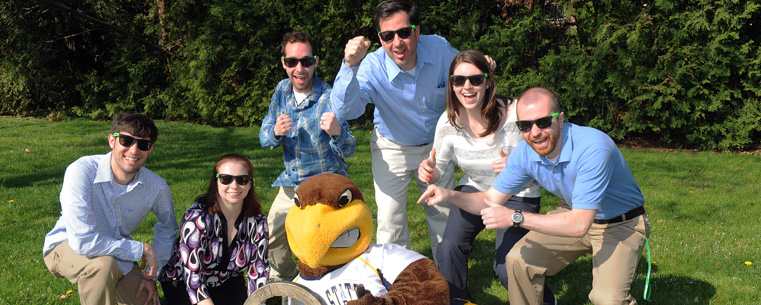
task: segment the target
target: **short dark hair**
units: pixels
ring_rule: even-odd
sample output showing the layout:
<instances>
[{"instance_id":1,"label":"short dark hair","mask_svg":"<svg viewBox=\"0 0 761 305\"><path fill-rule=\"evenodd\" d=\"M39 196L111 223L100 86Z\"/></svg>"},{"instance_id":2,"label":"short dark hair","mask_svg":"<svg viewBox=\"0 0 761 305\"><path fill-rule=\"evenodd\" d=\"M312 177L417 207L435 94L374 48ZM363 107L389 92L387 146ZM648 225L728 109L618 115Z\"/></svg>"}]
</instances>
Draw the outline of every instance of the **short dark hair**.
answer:
<instances>
[{"instance_id":1,"label":"short dark hair","mask_svg":"<svg viewBox=\"0 0 761 305\"><path fill-rule=\"evenodd\" d=\"M381 31L380 26L381 19L388 17L400 11L406 12L409 18L410 25L419 25L419 18L418 11L417 7L408 2L401 0L388 0L379 4L374 13L373 18L373 22L375 27L377 31Z\"/></svg>"},{"instance_id":2,"label":"short dark hair","mask_svg":"<svg viewBox=\"0 0 761 305\"><path fill-rule=\"evenodd\" d=\"M219 158L212 171L208 187L206 192L195 199L209 214L216 214L221 212L219 200L216 174L218 173L218 169L224 162L234 162L244 165L249 175L253 175L253 167L250 161L242 155L236 154L228 154ZM262 214L262 209L252 181L250 181L251 187L243 202L243 211L246 217L253 217Z\"/></svg>"},{"instance_id":3,"label":"short dark hair","mask_svg":"<svg viewBox=\"0 0 761 305\"><path fill-rule=\"evenodd\" d=\"M155 143L158 135L158 130L153 121L147 116L141 113L134 111L127 111L116 116L112 121L110 130L111 134L121 132L125 132L131 134L132 136L144 138L149 137L152 143Z\"/></svg>"},{"instance_id":4,"label":"short dark hair","mask_svg":"<svg viewBox=\"0 0 761 305\"><path fill-rule=\"evenodd\" d=\"M281 52L282 56L286 56L286 45L290 43L295 43L300 42L309 44L312 50L312 55L317 55L317 48L316 43L312 36L307 33L302 31L297 30L295 31L289 32L283 35L283 38L281 44Z\"/></svg>"}]
</instances>

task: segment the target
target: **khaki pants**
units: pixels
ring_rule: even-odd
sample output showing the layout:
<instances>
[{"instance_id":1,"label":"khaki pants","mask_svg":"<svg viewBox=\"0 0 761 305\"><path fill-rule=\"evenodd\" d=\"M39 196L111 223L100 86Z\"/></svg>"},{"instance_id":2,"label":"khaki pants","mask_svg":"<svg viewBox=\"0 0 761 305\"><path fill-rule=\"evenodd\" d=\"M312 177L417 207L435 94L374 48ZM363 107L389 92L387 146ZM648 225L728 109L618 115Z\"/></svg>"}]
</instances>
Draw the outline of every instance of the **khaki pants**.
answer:
<instances>
[{"instance_id":1,"label":"khaki pants","mask_svg":"<svg viewBox=\"0 0 761 305\"><path fill-rule=\"evenodd\" d=\"M400 145L389 140L378 133L376 128L371 138L372 169L375 188L375 200L378 207L376 240L378 244L394 243L411 248L407 215L407 194L411 177L415 179L420 195L426 190L428 184L417 179L417 172L419 164L430 155L432 144L417 146L408 146ZM433 206L424 204L418 205L424 208L426 216L431 249L435 260L438 243L442 240L446 223L451 207L451 203L444 203ZM450 163L445 173L436 184L449 189L454 189L454 166Z\"/></svg>"},{"instance_id":2,"label":"khaki pants","mask_svg":"<svg viewBox=\"0 0 761 305\"><path fill-rule=\"evenodd\" d=\"M297 276L298 272L296 264L292 258L292 252L288 244L285 227L285 220L289 209L294 205L295 187L282 186L280 189L268 213L267 218L269 233L269 254L268 259L271 268L270 273L270 278L275 281L291 281Z\"/></svg>"},{"instance_id":3,"label":"khaki pants","mask_svg":"<svg viewBox=\"0 0 761 305\"><path fill-rule=\"evenodd\" d=\"M142 291L140 299L136 296L142 277L139 267L135 262L133 269L125 276L118 266L116 259L110 256L103 256L91 258L77 254L69 245L69 241L64 241L43 257L49 271L57 277L66 277L72 284L77 283L81 304L86 305L137 304L142 305L146 302L148 295L147 291Z\"/></svg>"},{"instance_id":4,"label":"khaki pants","mask_svg":"<svg viewBox=\"0 0 761 305\"><path fill-rule=\"evenodd\" d=\"M642 215L622 222L610 224L592 224L586 236L579 238L552 236L532 231L519 241L507 255L507 263L509 300L511 305L529 304L536 305L542 304L544 277L555 275L582 255L592 252L593 267L592 271L593 281L589 298L591 302L598 305L609 304L636 304L636 300L629 294L639 256L643 247L645 237L649 236L649 221L646 214ZM568 212L565 208L560 207L550 213Z\"/></svg>"}]
</instances>

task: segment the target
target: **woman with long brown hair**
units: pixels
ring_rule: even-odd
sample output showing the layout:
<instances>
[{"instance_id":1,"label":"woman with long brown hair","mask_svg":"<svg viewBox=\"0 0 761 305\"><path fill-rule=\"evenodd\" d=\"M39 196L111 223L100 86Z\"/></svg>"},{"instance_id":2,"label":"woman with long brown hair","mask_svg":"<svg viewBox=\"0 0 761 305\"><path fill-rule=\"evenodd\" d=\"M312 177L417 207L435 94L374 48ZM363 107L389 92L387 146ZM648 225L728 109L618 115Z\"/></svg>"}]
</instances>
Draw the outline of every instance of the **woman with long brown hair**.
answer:
<instances>
[{"instance_id":1,"label":"woman with long brown hair","mask_svg":"<svg viewBox=\"0 0 761 305\"><path fill-rule=\"evenodd\" d=\"M507 157L523 138L515 123L517 119L514 100L496 96L496 82L489 62L481 52L474 50L465 50L457 54L450 65L449 80L446 98L446 111L438 121L431 157L421 162L418 172L419 179L434 184L450 162L456 162L464 174L455 190L466 192L479 192L487 190L504 167ZM467 289L468 255L472 252L474 239L485 228L480 215L471 214L454 206L450 212L442 242L437 249L438 266L449 283L451 304L466 304L472 297ZM515 243L529 231L519 227L497 230L494 269L503 286L507 289L507 273L505 265L505 257ZM540 206L540 189L536 182L532 181L504 204L509 208L538 213Z\"/></svg>"},{"instance_id":2,"label":"woman with long brown hair","mask_svg":"<svg viewBox=\"0 0 761 305\"><path fill-rule=\"evenodd\" d=\"M158 276L169 304L243 304L248 296L256 289L266 284L269 276L269 267L266 257L268 249L268 233L267 222L252 184L253 166L249 160L239 154L228 154L220 158L212 171L207 192L197 197L195 202L186 212L180 229L180 233L175 243L173 255Z\"/></svg>"}]
</instances>

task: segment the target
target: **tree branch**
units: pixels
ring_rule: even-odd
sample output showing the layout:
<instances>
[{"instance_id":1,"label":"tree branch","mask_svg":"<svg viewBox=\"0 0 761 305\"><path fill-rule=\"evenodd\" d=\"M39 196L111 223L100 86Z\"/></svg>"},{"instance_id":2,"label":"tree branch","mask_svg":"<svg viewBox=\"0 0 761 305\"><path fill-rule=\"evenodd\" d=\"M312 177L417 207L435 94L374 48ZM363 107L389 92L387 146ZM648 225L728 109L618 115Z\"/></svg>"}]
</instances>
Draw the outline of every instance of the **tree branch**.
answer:
<instances>
[{"instance_id":1,"label":"tree branch","mask_svg":"<svg viewBox=\"0 0 761 305\"><path fill-rule=\"evenodd\" d=\"M99 19L82 13L63 4L62 3L48 0L36 0L40 3L51 8L69 13L105 27L111 30L133 39L145 46L168 56L180 58L176 54L163 48L121 28Z\"/></svg>"}]
</instances>

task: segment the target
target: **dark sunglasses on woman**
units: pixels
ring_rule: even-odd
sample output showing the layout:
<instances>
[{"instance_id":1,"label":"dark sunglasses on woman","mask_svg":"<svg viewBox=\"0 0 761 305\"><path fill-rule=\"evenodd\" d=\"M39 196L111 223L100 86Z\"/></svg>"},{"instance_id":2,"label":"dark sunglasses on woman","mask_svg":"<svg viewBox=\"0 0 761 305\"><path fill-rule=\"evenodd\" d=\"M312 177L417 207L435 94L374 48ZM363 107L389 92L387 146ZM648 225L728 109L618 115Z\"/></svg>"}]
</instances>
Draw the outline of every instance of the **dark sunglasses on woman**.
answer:
<instances>
[{"instance_id":1,"label":"dark sunglasses on woman","mask_svg":"<svg viewBox=\"0 0 761 305\"><path fill-rule=\"evenodd\" d=\"M138 149L142 151L147 151L151 149L152 144L150 140L146 139L138 139L131 136L126 135L118 133L113 133L113 137L118 138L120 144L124 147L131 147L134 143L138 143L137 144Z\"/></svg>"},{"instance_id":2,"label":"dark sunglasses on woman","mask_svg":"<svg viewBox=\"0 0 761 305\"><path fill-rule=\"evenodd\" d=\"M282 57L283 60L285 65L290 68L296 67L299 62L301 63L302 67L306 68L310 67L315 64L315 62L317 57L318 56L314 55L312 56L308 56L300 58L290 57Z\"/></svg>"},{"instance_id":3,"label":"dark sunglasses on woman","mask_svg":"<svg viewBox=\"0 0 761 305\"><path fill-rule=\"evenodd\" d=\"M405 39L409 38L412 33L412 32L416 27L417 26L413 25L412 26L399 29L395 31L390 31L378 32L380 37L384 42L389 43L393 41L395 35L398 35L400 39Z\"/></svg>"},{"instance_id":4,"label":"dark sunglasses on woman","mask_svg":"<svg viewBox=\"0 0 761 305\"><path fill-rule=\"evenodd\" d=\"M531 131L533 125L536 124L537 128L544 129L550 127L553 123L552 119L558 117L560 113L553 113L551 115L534 120L520 120L515 122L521 132L527 132Z\"/></svg>"},{"instance_id":5,"label":"dark sunglasses on woman","mask_svg":"<svg viewBox=\"0 0 761 305\"><path fill-rule=\"evenodd\" d=\"M251 180L251 175L237 175L237 176L225 174L216 174L216 178L218 178L221 184L226 185L227 185L231 184L234 179L236 181L238 185L247 185Z\"/></svg>"},{"instance_id":6,"label":"dark sunglasses on woman","mask_svg":"<svg viewBox=\"0 0 761 305\"><path fill-rule=\"evenodd\" d=\"M466 80L468 80L472 86L480 86L489 74L483 73L485 74L477 74L468 76L456 75L451 75L450 78L451 81L454 86L460 87L464 86Z\"/></svg>"}]
</instances>

